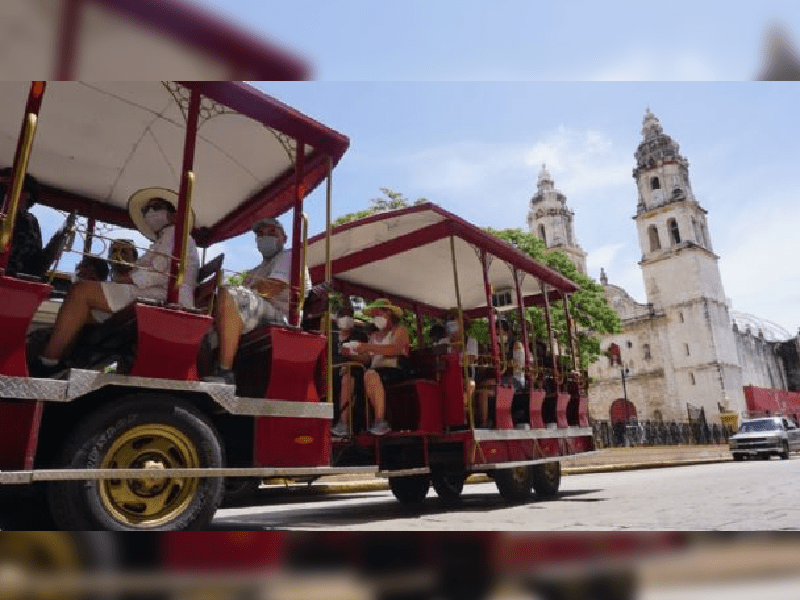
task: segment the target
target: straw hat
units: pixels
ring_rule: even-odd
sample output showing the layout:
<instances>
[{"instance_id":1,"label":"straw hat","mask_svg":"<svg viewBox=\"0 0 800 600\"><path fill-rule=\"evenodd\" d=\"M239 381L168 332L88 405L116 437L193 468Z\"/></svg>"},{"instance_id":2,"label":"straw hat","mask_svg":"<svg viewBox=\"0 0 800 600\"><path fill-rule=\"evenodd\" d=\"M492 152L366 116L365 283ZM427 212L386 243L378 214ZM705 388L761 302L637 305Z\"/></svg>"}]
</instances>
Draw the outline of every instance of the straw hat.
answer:
<instances>
[{"instance_id":1,"label":"straw hat","mask_svg":"<svg viewBox=\"0 0 800 600\"><path fill-rule=\"evenodd\" d=\"M392 312L397 318L401 317L403 312L401 308L392 304L388 299L378 299L371 303L363 310L363 314L371 317L375 310L384 310Z\"/></svg>"},{"instance_id":2,"label":"straw hat","mask_svg":"<svg viewBox=\"0 0 800 600\"><path fill-rule=\"evenodd\" d=\"M132 195L128 201L128 212L136 227L143 235L152 241L156 239L156 234L147 224L141 211L148 201L155 199L162 199L168 202L177 210L178 206L178 193L164 188L154 187L139 190ZM191 231L194 226L194 213L193 209L189 219L189 230Z\"/></svg>"}]
</instances>

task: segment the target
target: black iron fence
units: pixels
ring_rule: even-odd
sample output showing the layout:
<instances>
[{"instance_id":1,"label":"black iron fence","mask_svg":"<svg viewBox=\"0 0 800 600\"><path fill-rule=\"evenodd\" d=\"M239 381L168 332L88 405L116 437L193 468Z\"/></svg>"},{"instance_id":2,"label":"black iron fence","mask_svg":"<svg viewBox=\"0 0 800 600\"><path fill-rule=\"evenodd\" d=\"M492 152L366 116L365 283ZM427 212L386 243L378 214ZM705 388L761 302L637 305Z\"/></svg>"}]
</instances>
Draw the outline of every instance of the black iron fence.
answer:
<instances>
[{"instance_id":1,"label":"black iron fence","mask_svg":"<svg viewBox=\"0 0 800 600\"><path fill-rule=\"evenodd\" d=\"M726 444L731 433L728 428L718 424L710 424L699 421L632 421L625 423L613 423L609 421L592 421L596 448L664 445L691 444Z\"/></svg>"}]
</instances>

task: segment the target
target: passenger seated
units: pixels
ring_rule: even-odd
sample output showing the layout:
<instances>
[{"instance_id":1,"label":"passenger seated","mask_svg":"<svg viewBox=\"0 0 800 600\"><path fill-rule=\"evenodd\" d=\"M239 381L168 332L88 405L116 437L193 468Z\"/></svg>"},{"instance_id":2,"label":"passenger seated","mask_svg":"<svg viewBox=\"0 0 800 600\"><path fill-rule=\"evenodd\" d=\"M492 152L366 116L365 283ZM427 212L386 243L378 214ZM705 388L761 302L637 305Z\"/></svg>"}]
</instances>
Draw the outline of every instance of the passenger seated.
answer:
<instances>
[{"instance_id":1,"label":"passenger seated","mask_svg":"<svg viewBox=\"0 0 800 600\"><path fill-rule=\"evenodd\" d=\"M451 308L448 312L445 324L445 329L448 336L447 340L450 348L458 352L462 361L462 365L466 365L469 376L467 382L467 386L465 400L465 409L471 404L475 391L476 386L474 365L478 357L478 344L476 339L467 333L470 325L469 319L462 315L462 319L459 320L458 308ZM461 348L463 344L466 344L466 349Z\"/></svg>"},{"instance_id":2,"label":"passenger seated","mask_svg":"<svg viewBox=\"0 0 800 600\"><path fill-rule=\"evenodd\" d=\"M12 240L12 245L5 271L7 275L25 274L37 277L43 277L56 258L60 245L65 241L67 233L65 228L56 232L44 249L39 223L35 215L29 211L30 206L38 200L39 188L38 182L32 175L26 175L20 195ZM3 203L11 184L12 168L8 167L0 170L0 208Z\"/></svg>"},{"instance_id":3,"label":"passenger seated","mask_svg":"<svg viewBox=\"0 0 800 600\"><path fill-rule=\"evenodd\" d=\"M125 281L130 273L135 268L138 257L138 252L132 240L126 239L116 239L110 244L108 255L108 262L110 266L111 276L111 280L118 283Z\"/></svg>"},{"instance_id":4,"label":"passenger seated","mask_svg":"<svg viewBox=\"0 0 800 600\"><path fill-rule=\"evenodd\" d=\"M513 386L515 392L522 390L524 380L514 376L514 352L524 351L521 342L517 341L506 318L498 318L496 325L496 331L502 355L500 359L502 364L504 355L506 368L501 373L500 383L505 386ZM489 400L493 395L497 382L493 372L479 382L479 388L476 393L478 421L483 427L493 427L494 423L489 414Z\"/></svg>"},{"instance_id":5,"label":"passenger seated","mask_svg":"<svg viewBox=\"0 0 800 600\"><path fill-rule=\"evenodd\" d=\"M219 341L219 363L211 374L203 378L203 381L235 385L235 378L232 367L241 336L264 324L271 323L286 324L289 309L292 249L284 249L287 237L282 225L276 218L258 220L251 228L255 234L257 248L264 259L260 264L246 273L242 285L225 287L219 291L215 319L215 326ZM305 290L311 290L310 275L305 271Z\"/></svg>"},{"instance_id":6,"label":"passenger seated","mask_svg":"<svg viewBox=\"0 0 800 600\"><path fill-rule=\"evenodd\" d=\"M75 281L95 281L99 282L108 280L109 270L108 262L99 257L90 255L85 255L79 264L77 264L75 270Z\"/></svg>"},{"instance_id":7,"label":"passenger seated","mask_svg":"<svg viewBox=\"0 0 800 600\"><path fill-rule=\"evenodd\" d=\"M57 316L53 332L41 356L32 361L31 368L33 377L52 377L65 369L62 358L85 324L89 322L92 309L108 313L117 312L140 297L162 301L166 300L175 232L174 224L178 197L174 191L158 188L147 188L134 193L128 201L129 214L140 232L153 242L147 252L128 275L116 282L80 281L71 287ZM198 253L194 240L189 236L186 279L179 292L179 304L193 308L193 297L199 263Z\"/></svg>"},{"instance_id":8,"label":"passenger seated","mask_svg":"<svg viewBox=\"0 0 800 600\"><path fill-rule=\"evenodd\" d=\"M369 432L374 435L383 435L391 430L386 418L386 403L385 394L386 386L404 380L406 374L400 363L400 358L409 356L409 335L402 323L402 309L391 304L390 300L380 299L372 303L363 311L365 315L371 317L377 331L370 336L368 343L351 342L345 347L348 353L369 366L364 376L365 391L369 403L373 406L375 420Z\"/></svg>"},{"instance_id":9,"label":"passenger seated","mask_svg":"<svg viewBox=\"0 0 800 600\"><path fill-rule=\"evenodd\" d=\"M351 366L339 366L333 371L334 381L334 387L339 389L338 399L339 417L331 432L336 437L344 437L348 435L350 418L354 392L364 392L364 369ZM334 366L347 362L354 362L343 344L354 341L366 343L369 337L365 329L365 324L362 320L355 317L349 299L346 299L337 312L336 324L337 328L333 333L334 337L334 351L333 362Z\"/></svg>"}]
</instances>

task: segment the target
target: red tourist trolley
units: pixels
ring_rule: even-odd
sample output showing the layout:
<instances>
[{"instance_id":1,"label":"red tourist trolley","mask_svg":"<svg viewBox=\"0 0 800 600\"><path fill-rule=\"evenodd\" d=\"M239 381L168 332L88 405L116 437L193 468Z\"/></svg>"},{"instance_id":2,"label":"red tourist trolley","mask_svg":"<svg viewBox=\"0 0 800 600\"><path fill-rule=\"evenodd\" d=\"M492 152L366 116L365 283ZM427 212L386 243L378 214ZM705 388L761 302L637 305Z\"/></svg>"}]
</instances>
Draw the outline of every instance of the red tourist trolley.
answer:
<instances>
[{"instance_id":1,"label":"red tourist trolley","mask_svg":"<svg viewBox=\"0 0 800 600\"><path fill-rule=\"evenodd\" d=\"M389 478L391 489L402 503L420 502L426 496L431 480L437 493L448 500L459 496L466 476L481 471L493 477L503 498L522 501L534 490L543 497L555 494L560 484L560 458L593 450L592 432L588 422L588 406L570 314L566 314L567 331L560 345L551 329L551 302L568 297L579 288L573 282L492 235L433 204L428 203L380 214L339 226L332 231L329 242L324 235L311 240L308 252L312 281L326 278L326 244L330 255L329 278L340 293L368 299L385 298L416 315L417 346L407 359L411 378L386 388L387 415L392 431L380 438L360 432L334 442L334 465L358 459L379 465L379 473ZM487 380L491 426L476 426L474 406L468 399L470 375L458 352L419 343L424 337L423 317L442 318L455 307L463 318L486 319L490 342L484 354L477 357L475 379ZM517 311L523 343L516 370L525 384L515 386L500 374L513 371L508 350L498 339L494 312ZM548 331L544 343L535 344L521 307L542 306Z\"/></svg>"}]
</instances>

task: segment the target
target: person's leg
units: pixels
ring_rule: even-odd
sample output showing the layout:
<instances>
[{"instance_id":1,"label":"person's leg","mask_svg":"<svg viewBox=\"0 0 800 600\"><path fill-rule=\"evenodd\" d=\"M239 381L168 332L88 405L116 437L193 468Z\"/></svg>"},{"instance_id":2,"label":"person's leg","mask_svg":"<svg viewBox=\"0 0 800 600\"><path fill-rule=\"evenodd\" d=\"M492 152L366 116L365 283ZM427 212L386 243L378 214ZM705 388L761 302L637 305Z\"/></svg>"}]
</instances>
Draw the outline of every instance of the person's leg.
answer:
<instances>
[{"instance_id":1,"label":"person's leg","mask_svg":"<svg viewBox=\"0 0 800 600\"><path fill-rule=\"evenodd\" d=\"M91 281L80 281L71 287L57 316L52 334L42 354L45 359L54 360L60 360L68 346L73 342L81 329L90 319L91 309L97 309L107 312L111 312L100 283Z\"/></svg>"},{"instance_id":2,"label":"person's leg","mask_svg":"<svg viewBox=\"0 0 800 600\"><path fill-rule=\"evenodd\" d=\"M374 417L375 421L381 420L385 420L385 392L380 377L376 371L371 369L366 371L364 379L365 392L369 402L372 406L374 411Z\"/></svg>"},{"instance_id":3,"label":"person's leg","mask_svg":"<svg viewBox=\"0 0 800 600\"><path fill-rule=\"evenodd\" d=\"M349 417L352 400L353 387L353 378L349 371L345 370L342 376L341 383L341 391L339 399L340 415L339 421L343 423L349 423Z\"/></svg>"},{"instance_id":4,"label":"person's leg","mask_svg":"<svg viewBox=\"0 0 800 600\"><path fill-rule=\"evenodd\" d=\"M242 332L243 322L238 310L234 299L227 290L221 289L218 294L217 307L215 315L215 324L219 340L219 361L221 369L231 370Z\"/></svg>"}]
</instances>

